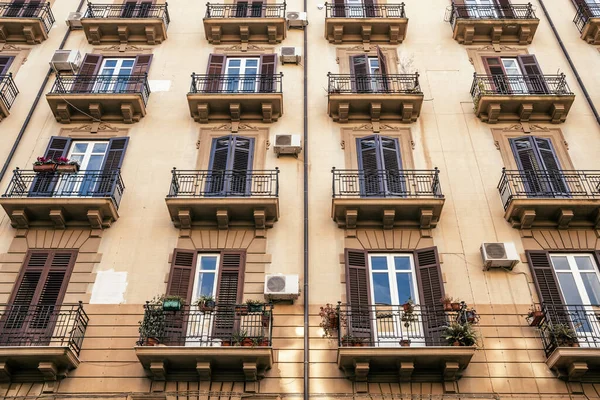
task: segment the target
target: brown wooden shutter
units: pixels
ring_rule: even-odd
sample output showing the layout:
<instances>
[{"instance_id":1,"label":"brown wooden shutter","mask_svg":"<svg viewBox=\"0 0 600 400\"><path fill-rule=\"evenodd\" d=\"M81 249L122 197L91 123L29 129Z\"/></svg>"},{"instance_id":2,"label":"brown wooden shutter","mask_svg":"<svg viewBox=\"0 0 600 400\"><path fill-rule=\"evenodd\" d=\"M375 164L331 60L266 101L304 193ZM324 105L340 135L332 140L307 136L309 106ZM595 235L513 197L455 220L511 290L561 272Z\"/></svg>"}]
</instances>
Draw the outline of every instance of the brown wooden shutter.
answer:
<instances>
[{"instance_id":1,"label":"brown wooden shutter","mask_svg":"<svg viewBox=\"0 0 600 400\"><path fill-rule=\"evenodd\" d=\"M333 16L336 17L345 17L345 9L346 5L345 4L345 0L334 0Z\"/></svg>"},{"instance_id":2,"label":"brown wooden shutter","mask_svg":"<svg viewBox=\"0 0 600 400\"><path fill-rule=\"evenodd\" d=\"M558 281L551 262L549 252L547 251L526 251L527 259L537 288L541 303L551 305L556 305L560 306L564 304Z\"/></svg>"},{"instance_id":3,"label":"brown wooden shutter","mask_svg":"<svg viewBox=\"0 0 600 400\"><path fill-rule=\"evenodd\" d=\"M386 92L389 90L388 73L388 69L387 60L385 55L379 46L377 44L376 49L377 47L377 53L379 66L379 70L380 74L382 77L382 83L381 83L383 91Z\"/></svg>"},{"instance_id":4,"label":"brown wooden shutter","mask_svg":"<svg viewBox=\"0 0 600 400\"><path fill-rule=\"evenodd\" d=\"M173 254L166 295L171 296L179 296L183 298L188 306L191 304L197 257L198 252L195 250L175 249ZM185 341L187 329L188 313L174 312L165 312L165 325L164 332L161 338L157 338L164 344L174 346L180 346L185 345Z\"/></svg>"},{"instance_id":5,"label":"brown wooden shutter","mask_svg":"<svg viewBox=\"0 0 600 400\"><path fill-rule=\"evenodd\" d=\"M459 18L469 18L469 15L467 7L465 5L464 0L453 0L453 5L455 5L456 12L456 16Z\"/></svg>"},{"instance_id":6,"label":"brown wooden shutter","mask_svg":"<svg viewBox=\"0 0 600 400\"><path fill-rule=\"evenodd\" d=\"M139 55L136 57L134 65L132 71L132 75L140 75L145 73L149 71L150 66L153 56L152 54L142 54L144 55Z\"/></svg>"},{"instance_id":7,"label":"brown wooden shutter","mask_svg":"<svg viewBox=\"0 0 600 400\"><path fill-rule=\"evenodd\" d=\"M120 169L122 165L129 138L127 137L118 137L116 138L111 138L109 142L107 151L101 168L102 174L98 179L98 185L95 189L95 195L101 197L111 197L114 193L114 189L118 182L118 177L115 171Z\"/></svg>"},{"instance_id":8,"label":"brown wooden shutter","mask_svg":"<svg viewBox=\"0 0 600 400\"><path fill-rule=\"evenodd\" d=\"M573 0L573 4L575 5L577 13L580 13L582 17L584 17L585 21L594 15L592 13L588 3L587 0Z\"/></svg>"},{"instance_id":9,"label":"brown wooden shutter","mask_svg":"<svg viewBox=\"0 0 600 400\"><path fill-rule=\"evenodd\" d=\"M0 75L4 75L8 74L9 68L14 58L15 57L1 56L0 57Z\"/></svg>"},{"instance_id":10,"label":"brown wooden shutter","mask_svg":"<svg viewBox=\"0 0 600 400\"><path fill-rule=\"evenodd\" d=\"M95 82L93 76L98 74L98 71L101 65L103 56L96 54L86 54L80 68L74 83L73 87L73 91L77 93L85 93L90 92L93 88Z\"/></svg>"},{"instance_id":11,"label":"brown wooden shutter","mask_svg":"<svg viewBox=\"0 0 600 400\"><path fill-rule=\"evenodd\" d=\"M37 174L31 185L31 189L29 192L29 196L33 197L38 196L49 196L53 190L57 182L56 176L51 173L44 173L42 174ZM71 138L58 136L52 136L43 157L55 160L60 157L66 157L70 148Z\"/></svg>"},{"instance_id":12,"label":"brown wooden shutter","mask_svg":"<svg viewBox=\"0 0 600 400\"><path fill-rule=\"evenodd\" d=\"M221 77L224 73L225 64L226 60L226 56L218 54L210 54L207 69L207 75L211 75L204 81L204 88L197 88L198 90L202 90L209 93L214 92L218 92L222 85Z\"/></svg>"},{"instance_id":13,"label":"brown wooden shutter","mask_svg":"<svg viewBox=\"0 0 600 400\"><path fill-rule=\"evenodd\" d=\"M491 75L491 79L489 83L490 87L485 89L496 90L499 93L510 93L510 86L505 78L507 75L500 57L482 57L483 63L485 68L488 75Z\"/></svg>"},{"instance_id":14,"label":"brown wooden shutter","mask_svg":"<svg viewBox=\"0 0 600 400\"><path fill-rule=\"evenodd\" d=\"M420 305L423 312L422 316L425 333L426 342L430 345L439 345L442 331L447 324L446 318L441 301L444 296L444 290L442 276L437 247L431 247L414 251L414 256L420 295Z\"/></svg>"},{"instance_id":15,"label":"brown wooden shutter","mask_svg":"<svg viewBox=\"0 0 600 400\"><path fill-rule=\"evenodd\" d=\"M363 0L363 6L365 10L365 16L368 17L377 17L382 16L377 11L377 10L374 5L375 4L374 0Z\"/></svg>"},{"instance_id":16,"label":"brown wooden shutter","mask_svg":"<svg viewBox=\"0 0 600 400\"><path fill-rule=\"evenodd\" d=\"M350 69L351 75L350 79L353 92L357 92L361 93L369 91L371 83L369 76L368 57L363 54L362 55L350 56ZM341 88L347 90L347 87Z\"/></svg>"},{"instance_id":17,"label":"brown wooden shutter","mask_svg":"<svg viewBox=\"0 0 600 400\"><path fill-rule=\"evenodd\" d=\"M238 317L235 313L235 305L241 303L243 298L244 271L245 269L245 252L222 252L219 269L219 275L216 299L217 306L214 321L214 337L229 341L235 330L240 328Z\"/></svg>"},{"instance_id":18,"label":"brown wooden shutter","mask_svg":"<svg viewBox=\"0 0 600 400\"><path fill-rule=\"evenodd\" d=\"M543 76L543 74L535 56L533 55L518 55L518 61L521 67L523 74L527 76L525 82L528 89L531 93L546 94L549 92Z\"/></svg>"},{"instance_id":19,"label":"brown wooden shutter","mask_svg":"<svg viewBox=\"0 0 600 400\"><path fill-rule=\"evenodd\" d=\"M371 294L369 279L368 262L367 251L356 249L345 249L346 279L347 301L347 321L348 333L353 336L367 338L371 339L372 335L371 318L372 313Z\"/></svg>"},{"instance_id":20,"label":"brown wooden shutter","mask_svg":"<svg viewBox=\"0 0 600 400\"><path fill-rule=\"evenodd\" d=\"M277 87L275 76L276 71L277 55L275 54L265 54L260 56L260 69L261 73L260 84L260 92L263 93L273 92L276 91Z\"/></svg>"}]
</instances>

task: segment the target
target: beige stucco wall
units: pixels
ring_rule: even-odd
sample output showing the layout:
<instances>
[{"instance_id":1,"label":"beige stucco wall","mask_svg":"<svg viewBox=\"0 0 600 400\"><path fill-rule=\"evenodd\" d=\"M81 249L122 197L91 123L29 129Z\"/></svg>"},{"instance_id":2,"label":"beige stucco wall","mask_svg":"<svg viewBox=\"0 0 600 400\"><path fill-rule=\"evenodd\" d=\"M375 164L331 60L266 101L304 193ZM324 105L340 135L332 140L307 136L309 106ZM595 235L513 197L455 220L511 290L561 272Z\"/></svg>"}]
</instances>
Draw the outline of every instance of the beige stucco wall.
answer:
<instances>
[{"instance_id":1,"label":"beige stucco wall","mask_svg":"<svg viewBox=\"0 0 600 400\"><path fill-rule=\"evenodd\" d=\"M524 238L506 222L496 186L504 163L491 132L511 125L485 125L475 117L469 91L474 70L466 48L452 40L450 25L443 21L447 0L405 0L409 24L407 39L397 47L399 66L418 71L425 99L418 122L400 127L404 133L408 128L415 149L408 149L415 169L441 168L441 185L446 198L441 220L426 242L439 247L446 292L465 300L482 314L480 348L458 384L460 393L503 398L568 398L568 385L549 372L537 333L526 325L524 315L537 297L524 255L525 245L532 249L548 246L541 231ZM211 47L205 40L201 19L206 8L200 1L176 0L168 5L171 18L167 40L159 46L138 46L152 51L154 56L149 75L150 81L168 81L169 90L151 93L146 117L134 125L112 125L127 129L130 140L122 171L126 189L119 210L120 219L94 240L92 256L67 299L89 302L97 273L103 271L127 272L127 284L122 304L85 304L90 320L79 368L60 384L58 392L91 397L90 393L150 393L151 385L133 352L143 302L164 291L173 248L194 246L171 224L164 201L172 168L192 169L207 162L198 158L206 149L195 149L204 125L196 124L190 116L186 97L192 72L204 73ZM323 39L325 11L308 2L308 61L310 277L310 391L313 398L340 398L354 393L353 385L336 366L337 344L320 336L318 306L345 299L344 277L339 258L349 240L331 219L331 167L347 168L348 150L342 150L343 130L357 126L336 124L327 116L327 72L338 73L338 48ZM261 273L289 273L302 275L303 156L275 158L272 147L265 151L264 169L280 168L280 220L268 232L246 297L260 297ZM564 72L577 97L566 122L558 127L569 146L568 153L575 169L598 169L600 131L542 12L537 10L541 22L532 44L525 49L536 56L545 73ZM50 58L66 31L65 19L77 6L77 0L58 0L52 7L57 20L47 41L38 46L17 46L29 51L15 78L20 94L8 118L0 123L0 160L5 160L47 71ZM295 305L275 307L274 345L275 365L260 384L260 393L295 395L303 391L302 295ZM594 101L600 107L599 49L582 41L571 20L575 11L567 1L545 1ZM284 115L275 124L250 124L267 130L271 144L276 134L303 133L302 66L277 65L283 73ZM68 126L57 124L43 96L8 169L27 168L44 151L50 137ZM0 224L0 297L8 298L25 246L38 248L37 241L30 238L36 230L20 233L11 227L7 216L3 214ZM482 271L479 247L483 241L514 241L523 261L512 271ZM239 383L173 382L166 385L170 397L190 391L200 399L207 398L206 391L231 393L225 397L238 398L245 388ZM370 394L443 394L441 383L370 384ZM41 384L0 384L0 396L39 395ZM64 48L77 49L83 54L94 50L81 31L73 31ZM283 46L302 46L302 31L290 30ZM586 238L584 249L598 248L595 231L576 234ZM587 397L600 398L594 385L584 385ZM288 0L287 10L302 10L302 1ZM8 172L0 184L3 191L12 175ZM71 229L52 235L69 235ZM49 92L53 77L43 92Z\"/></svg>"}]
</instances>

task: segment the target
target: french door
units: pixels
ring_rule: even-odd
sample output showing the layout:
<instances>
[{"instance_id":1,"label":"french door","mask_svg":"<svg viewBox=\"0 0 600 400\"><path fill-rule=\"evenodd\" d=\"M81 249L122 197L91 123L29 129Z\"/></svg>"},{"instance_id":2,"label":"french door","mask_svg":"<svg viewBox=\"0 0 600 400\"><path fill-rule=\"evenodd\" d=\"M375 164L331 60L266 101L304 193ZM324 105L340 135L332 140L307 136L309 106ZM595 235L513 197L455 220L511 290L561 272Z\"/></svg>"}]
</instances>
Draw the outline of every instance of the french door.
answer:
<instances>
[{"instance_id":1,"label":"french door","mask_svg":"<svg viewBox=\"0 0 600 400\"><path fill-rule=\"evenodd\" d=\"M150 12L153 2L149 1L131 0L133 1L125 1L121 15L122 18L147 18L150 16Z\"/></svg>"},{"instance_id":2,"label":"french door","mask_svg":"<svg viewBox=\"0 0 600 400\"><path fill-rule=\"evenodd\" d=\"M227 92L235 93L239 92L248 93L254 93L258 91L258 87L259 79L257 79L259 68L260 58L228 58L226 64L225 72L228 77L225 83Z\"/></svg>"},{"instance_id":3,"label":"french door","mask_svg":"<svg viewBox=\"0 0 600 400\"><path fill-rule=\"evenodd\" d=\"M209 164L209 170L205 185L206 194L210 196L245 196L250 194L252 183L252 179L249 173L252 171L253 149L254 139L238 136L226 136L219 138L213 139L211 154L211 158Z\"/></svg>"},{"instance_id":4,"label":"french door","mask_svg":"<svg viewBox=\"0 0 600 400\"><path fill-rule=\"evenodd\" d=\"M129 82L129 78L132 74L135 62L135 58L104 58L101 65L99 74L100 76L97 80L94 89L95 92L114 92L118 93L127 91L127 86Z\"/></svg>"},{"instance_id":5,"label":"french door","mask_svg":"<svg viewBox=\"0 0 600 400\"><path fill-rule=\"evenodd\" d=\"M471 7L467 7L469 17L474 18L493 18L498 17L497 7L494 0L464 0L466 6L473 6Z\"/></svg>"},{"instance_id":6,"label":"french door","mask_svg":"<svg viewBox=\"0 0 600 400\"><path fill-rule=\"evenodd\" d=\"M9 5L5 12L4 11L4 16L9 17L19 17L28 18L37 17L39 13L40 9L41 0L13 0Z\"/></svg>"},{"instance_id":7,"label":"french door","mask_svg":"<svg viewBox=\"0 0 600 400\"><path fill-rule=\"evenodd\" d=\"M406 181L405 176L402 171L402 167L399 143L397 139L378 135L373 135L366 137L357 139L357 146L359 157L358 161L360 173L359 177L360 185L360 192L361 196L372 196L376 197L397 196L406 196Z\"/></svg>"},{"instance_id":8,"label":"french door","mask_svg":"<svg viewBox=\"0 0 600 400\"><path fill-rule=\"evenodd\" d=\"M197 258L196 270L193 283L192 296L192 303L187 321L187 330L185 344L187 346L210 346L214 344L211 342L214 325L214 320L215 316L214 312L201 312L198 306L193 305L201 296L210 296L215 300L217 292L217 283L219 274L220 254L216 254L199 254Z\"/></svg>"}]
</instances>

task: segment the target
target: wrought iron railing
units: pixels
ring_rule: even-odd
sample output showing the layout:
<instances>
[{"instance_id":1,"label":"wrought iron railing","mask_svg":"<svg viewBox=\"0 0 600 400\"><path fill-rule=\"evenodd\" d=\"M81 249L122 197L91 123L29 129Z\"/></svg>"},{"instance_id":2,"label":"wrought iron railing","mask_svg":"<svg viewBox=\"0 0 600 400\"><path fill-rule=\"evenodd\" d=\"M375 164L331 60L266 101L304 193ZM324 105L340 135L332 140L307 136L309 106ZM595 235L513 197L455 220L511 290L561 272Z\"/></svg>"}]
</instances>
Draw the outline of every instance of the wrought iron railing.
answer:
<instances>
[{"instance_id":1,"label":"wrought iron railing","mask_svg":"<svg viewBox=\"0 0 600 400\"><path fill-rule=\"evenodd\" d=\"M283 73L263 75L264 74L243 74L239 75L225 74L197 74L193 73L191 84L190 93L282 93L282 81Z\"/></svg>"},{"instance_id":2,"label":"wrought iron railing","mask_svg":"<svg viewBox=\"0 0 600 400\"><path fill-rule=\"evenodd\" d=\"M32 3L19 2L13 1L15 2L4 2L0 3L0 18L35 18L40 20L47 34L55 21L54 15L51 10L50 2L44 3L38 3L30 2Z\"/></svg>"},{"instance_id":3,"label":"wrought iron railing","mask_svg":"<svg viewBox=\"0 0 600 400\"><path fill-rule=\"evenodd\" d=\"M419 74L391 74L385 75L375 74L367 75L345 74L334 74L328 73L328 94L351 93L364 93L383 94L387 93L402 94L422 94L419 82Z\"/></svg>"},{"instance_id":4,"label":"wrought iron railing","mask_svg":"<svg viewBox=\"0 0 600 400\"><path fill-rule=\"evenodd\" d=\"M538 330L541 338L546 356L548 356L558 347L575 347L600 348L600 311L598 306L578 305L559 305L543 304L542 307L543 316L538 326Z\"/></svg>"},{"instance_id":5,"label":"wrought iron railing","mask_svg":"<svg viewBox=\"0 0 600 400\"><path fill-rule=\"evenodd\" d=\"M581 33L588 22L590 18L600 18L600 4L584 4L577 7L577 11L573 21L580 32Z\"/></svg>"},{"instance_id":6,"label":"wrought iron railing","mask_svg":"<svg viewBox=\"0 0 600 400\"><path fill-rule=\"evenodd\" d=\"M215 4L207 3L205 18L285 18L286 3L278 4L252 3L241 2L236 4Z\"/></svg>"},{"instance_id":7,"label":"wrought iron railing","mask_svg":"<svg viewBox=\"0 0 600 400\"><path fill-rule=\"evenodd\" d=\"M326 13L326 18L390 18L406 18L404 3L396 4L385 4L357 5L341 4L325 3Z\"/></svg>"},{"instance_id":8,"label":"wrought iron railing","mask_svg":"<svg viewBox=\"0 0 600 400\"><path fill-rule=\"evenodd\" d=\"M525 75L488 75L475 73L471 90L471 94L476 104L482 95L572 95L564 74L556 75L539 75L535 74Z\"/></svg>"},{"instance_id":9,"label":"wrought iron railing","mask_svg":"<svg viewBox=\"0 0 600 400\"><path fill-rule=\"evenodd\" d=\"M278 197L279 189L279 168L273 170L172 170L172 178L169 193L167 197Z\"/></svg>"},{"instance_id":10,"label":"wrought iron railing","mask_svg":"<svg viewBox=\"0 0 600 400\"><path fill-rule=\"evenodd\" d=\"M498 185L498 189L505 209L507 209L513 199L540 198L577 198L600 199L600 171L566 170L549 170L545 171L533 170L509 170L503 169L502 175Z\"/></svg>"},{"instance_id":11,"label":"wrought iron railing","mask_svg":"<svg viewBox=\"0 0 600 400\"><path fill-rule=\"evenodd\" d=\"M244 304L238 305L217 303L209 305L183 305L179 311L172 311L166 310L160 305L145 304L144 319L141 321L140 338L137 345L149 345L156 342L168 346L220 347L225 346L272 346L273 308L272 304L250 305Z\"/></svg>"},{"instance_id":12,"label":"wrought iron railing","mask_svg":"<svg viewBox=\"0 0 600 400\"><path fill-rule=\"evenodd\" d=\"M444 198L439 181L439 171L437 168L433 170L340 170L332 168L333 179L332 188L334 198L345 197L405 197L410 198L425 197Z\"/></svg>"},{"instance_id":13,"label":"wrought iron railing","mask_svg":"<svg viewBox=\"0 0 600 400\"><path fill-rule=\"evenodd\" d=\"M449 22L454 27L457 21L461 19L537 19L532 3L520 5L472 5L454 4L447 7L446 12L445 20Z\"/></svg>"},{"instance_id":14,"label":"wrought iron railing","mask_svg":"<svg viewBox=\"0 0 600 400\"><path fill-rule=\"evenodd\" d=\"M137 4L133 3L117 4L96 4L88 3L87 9L83 18L112 18L134 18L138 19L142 18L151 19L161 19L165 24L168 27L170 20L167 3L163 4L157 4L145 3Z\"/></svg>"},{"instance_id":15,"label":"wrought iron railing","mask_svg":"<svg viewBox=\"0 0 600 400\"><path fill-rule=\"evenodd\" d=\"M442 305L438 307L428 307L417 305L407 308L403 305L366 305L356 306L348 304L339 305L338 322L338 339L340 347L369 346L381 347L420 346L444 346L449 345L442 335L446 327L450 325L455 317L450 313L444 311Z\"/></svg>"},{"instance_id":16,"label":"wrought iron railing","mask_svg":"<svg viewBox=\"0 0 600 400\"><path fill-rule=\"evenodd\" d=\"M53 305L31 304L24 305L14 304L8 304L0 305L0 346L4 347L15 346L65 346L70 348L75 354L79 355L89 319L81 303L74 305Z\"/></svg>"},{"instance_id":17,"label":"wrought iron railing","mask_svg":"<svg viewBox=\"0 0 600 400\"><path fill-rule=\"evenodd\" d=\"M0 101L2 101L7 109L11 108L16 98L19 93L19 91L14 81L11 72L7 75L0 75Z\"/></svg>"},{"instance_id":18,"label":"wrought iron railing","mask_svg":"<svg viewBox=\"0 0 600 400\"><path fill-rule=\"evenodd\" d=\"M140 94L145 105L147 104L148 98L151 92L148 81L147 74L120 76L96 75L84 75L66 76L57 74L56 79L51 89L50 93L55 94Z\"/></svg>"},{"instance_id":19,"label":"wrought iron railing","mask_svg":"<svg viewBox=\"0 0 600 400\"><path fill-rule=\"evenodd\" d=\"M2 197L20 198L25 197L61 197L65 198L72 197L100 197L111 198L118 209L125 187L121 177L120 170L83 170L76 173L46 172L38 172L23 170L16 168L5 192Z\"/></svg>"}]
</instances>

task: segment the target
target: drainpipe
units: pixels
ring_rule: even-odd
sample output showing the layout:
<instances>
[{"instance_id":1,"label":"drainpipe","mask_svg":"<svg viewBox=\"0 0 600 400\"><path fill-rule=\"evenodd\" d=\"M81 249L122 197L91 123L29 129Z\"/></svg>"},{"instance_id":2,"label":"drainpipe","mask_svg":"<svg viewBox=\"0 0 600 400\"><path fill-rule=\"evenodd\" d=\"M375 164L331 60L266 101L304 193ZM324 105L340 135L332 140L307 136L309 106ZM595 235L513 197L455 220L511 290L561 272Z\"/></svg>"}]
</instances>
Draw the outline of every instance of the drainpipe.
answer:
<instances>
[{"instance_id":1,"label":"drainpipe","mask_svg":"<svg viewBox=\"0 0 600 400\"><path fill-rule=\"evenodd\" d=\"M544 4L543 0L539 0L540 5L545 15L556 38L561 48L563 53L566 58L587 101L593 113L598 124L600 125L600 115L597 110L575 66L550 16Z\"/></svg>"},{"instance_id":2,"label":"drainpipe","mask_svg":"<svg viewBox=\"0 0 600 400\"><path fill-rule=\"evenodd\" d=\"M0 171L0 182L3 179L15 153L29 124L33 114L44 92L44 90L48 82L53 71L50 67L37 94L25 120L20 130L1 170ZM58 49L62 51L71 31L70 27L65 34L61 43ZM81 0L76 12L79 12L83 6L85 0Z\"/></svg>"},{"instance_id":3,"label":"drainpipe","mask_svg":"<svg viewBox=\"0 0 600 400\"><path fill-rule=\"evenodd\" d=\"M304 325L304 371L303 375L304 377L303 400L309 400L309 377L310 379L309 366L310 359L309 352L309 246L308 193L308 157L309 155L308 148L308 86L307 82L308 66L308 24L303 29L303 51L304 55L303 72L304 83L303 88L303 110L304 114L303 119L304 124L303 131L304 151L303 174L304 196L303 215L304 219L303 223L304 237L304 255L303 259L304 265ZM307 0L303 0L304 11L308 13L307 4Z\"/></svg>"}]
</instances>

